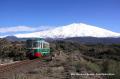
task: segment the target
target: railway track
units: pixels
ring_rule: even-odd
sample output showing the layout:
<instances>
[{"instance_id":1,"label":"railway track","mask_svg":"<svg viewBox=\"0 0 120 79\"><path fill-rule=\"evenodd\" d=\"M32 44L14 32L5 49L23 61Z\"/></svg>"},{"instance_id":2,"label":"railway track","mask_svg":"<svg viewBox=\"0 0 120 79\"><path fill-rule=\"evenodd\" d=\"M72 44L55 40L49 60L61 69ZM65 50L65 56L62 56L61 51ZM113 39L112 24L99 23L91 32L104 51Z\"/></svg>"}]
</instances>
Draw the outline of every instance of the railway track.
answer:
<instances>
[{"instance_id":1,"label":"railway track","mask_svg":"<svg viewBox=\"0 0 120 79\"><path fill-rule=\"evenodd\" d=\"M46 62L42 62L42 61L38 59L33 59L35 60L26 60L14 63L3 66L0 66L0 79L3 77L7 77L8 76L9 78L10 75L16 73L14 74L22 72L23 73L29 70L37 67L38 66L46 67L47 65L47 63Z\"/></svg>"},{"instance_id":2,"label":"railway track","mask_svg":"<svg viewBox=\"0 0 120 79\"><path fill-rule=\"evenodd\" d=\"M28 60L25 60L23 61L22 61L10 64L1 66L0 69L0 73L2 73L8 71L17 67L21 65L26 64L32 61Z\"/></svg>"}]
</instances>

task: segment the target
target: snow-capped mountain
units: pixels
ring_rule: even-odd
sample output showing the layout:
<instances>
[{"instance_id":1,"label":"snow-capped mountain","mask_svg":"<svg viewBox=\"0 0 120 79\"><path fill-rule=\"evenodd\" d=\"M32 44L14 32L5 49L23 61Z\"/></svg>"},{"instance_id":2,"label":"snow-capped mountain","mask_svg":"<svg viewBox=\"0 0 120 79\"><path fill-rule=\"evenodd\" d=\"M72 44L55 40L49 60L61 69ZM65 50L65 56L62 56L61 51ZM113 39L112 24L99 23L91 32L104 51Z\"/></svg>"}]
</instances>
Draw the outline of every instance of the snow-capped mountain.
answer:
<instances>
[{"instance_id":1,"label":"snow-capped mountain","mask_svg":"<svg viewBox=\"0 0 120 79\"><path fill-rule=\"evenodd\" d=\"M29 33L23 34L16 34L15 36L22 38L35 37L50 38L61 38L76 37L89 37L87 36L92 37L120 37L120 33L116 33L108 30L93 26L82 23L74 23L69 25L58 27L51 29L38 32Z\"/></svg>"}]
</instances>

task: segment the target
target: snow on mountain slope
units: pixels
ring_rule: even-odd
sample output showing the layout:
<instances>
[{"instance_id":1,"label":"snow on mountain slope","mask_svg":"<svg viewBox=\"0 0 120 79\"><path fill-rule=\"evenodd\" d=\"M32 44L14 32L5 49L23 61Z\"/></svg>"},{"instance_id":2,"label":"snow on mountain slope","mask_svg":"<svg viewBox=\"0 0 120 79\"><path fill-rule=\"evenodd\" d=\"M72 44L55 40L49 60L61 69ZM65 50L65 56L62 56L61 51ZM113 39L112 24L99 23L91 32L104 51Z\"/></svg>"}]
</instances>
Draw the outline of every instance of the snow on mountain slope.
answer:
<instances>
[{"instance_id":1,"label":"snow on mountain slope","mask_svg":"<svg viewBox=\"0 0 120 79\"><path fill-rule=\"evenodd\" d=\"M51 29L38 32L29 33L25 34L16 34L15 36L23 38L32 37L36 37L49 38L47 37L52 38L60 38L75 37L88 37L86 36L95 37L120 37L120 33L116 33L108 30L93 26L81 23L74 23L72 24L60 27L58 27Z\"/></svg>"}]
</instances>

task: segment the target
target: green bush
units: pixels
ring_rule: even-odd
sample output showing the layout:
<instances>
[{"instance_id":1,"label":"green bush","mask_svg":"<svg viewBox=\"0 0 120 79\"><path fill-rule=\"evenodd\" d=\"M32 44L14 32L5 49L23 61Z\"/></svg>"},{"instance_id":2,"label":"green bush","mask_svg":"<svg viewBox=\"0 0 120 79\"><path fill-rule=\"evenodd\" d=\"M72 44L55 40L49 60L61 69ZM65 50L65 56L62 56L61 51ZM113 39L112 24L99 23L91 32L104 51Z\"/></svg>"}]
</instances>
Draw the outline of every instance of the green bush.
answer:
<instances>
[{"instance_id":1,"label":"green bush","mask_svg":"<svg viewBox=\"0 0 120 79\"><path fill-rule=\"evenodd\" d=\"M94 63L93 63L89 61L90 62L86 62L86 67L94 72L98 72L97 73L101 72L101 68L98 64Z\"/></svg>"},{"instance_id":2,"label":"green bush","mask_svg":"<svg viewBox=\"0 0 120 79\"><path fill-rule=\"evenodd\" d=\"M108 66L107 74L108 73L112 73L116 75L113 76L108 76L108 79L120 79L120 62L112 60L110 60Z\"/></svg>"}]
</instances>

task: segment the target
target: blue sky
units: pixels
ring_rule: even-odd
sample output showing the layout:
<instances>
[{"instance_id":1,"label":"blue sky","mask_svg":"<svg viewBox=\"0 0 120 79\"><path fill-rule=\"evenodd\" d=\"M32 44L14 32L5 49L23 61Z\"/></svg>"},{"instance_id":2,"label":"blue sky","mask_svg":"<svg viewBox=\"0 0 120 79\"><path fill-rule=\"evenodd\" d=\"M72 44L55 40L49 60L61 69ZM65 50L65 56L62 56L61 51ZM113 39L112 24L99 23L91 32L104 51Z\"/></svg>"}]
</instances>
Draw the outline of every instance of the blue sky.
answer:
<instances>
[{"instance_id":1,"label":"blue sky","mask_svg":"<svg viewBox=\"0 0 120 79\"><path fill-rule=\"evenodd\" d=\"M19 26L21 28L20 26L22 26L22 28L27 28L30 30L28 31L24 30L20 31L18 30L13 32L11 31L7 32L8 29L6 31L2 32L1 33L0 31L1 35L12 34L20 32L28 32L35 31L34 28L41 27L42 25L42 29L44 29L43 26L45 26L45 28L53 27L57 26L61 26L70 24L75 23L84 23L100 27L116 32L119 32L120 34L120 0L0 0L0 29L2 29L2 31L6 28L14 29Z\"/></svg>"}]
</instances>

